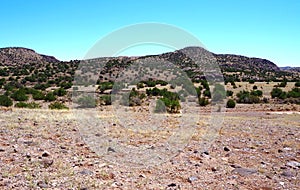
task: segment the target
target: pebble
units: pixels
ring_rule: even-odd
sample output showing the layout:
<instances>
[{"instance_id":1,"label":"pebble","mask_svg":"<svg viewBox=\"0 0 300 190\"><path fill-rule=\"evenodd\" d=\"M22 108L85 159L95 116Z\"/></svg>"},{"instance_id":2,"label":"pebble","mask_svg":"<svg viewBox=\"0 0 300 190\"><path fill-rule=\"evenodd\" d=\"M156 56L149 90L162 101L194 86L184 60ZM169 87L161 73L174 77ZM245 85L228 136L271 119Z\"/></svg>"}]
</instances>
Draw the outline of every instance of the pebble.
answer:
<instances>
[{"instance_id":1,"label":"pebble","mask_svg":"<svg viewBox=\"0 0 300 190\"><path fill-rule=\"evenodd\" d=\"M197 180L198 180L198 178L194 176L192 176L188 178L188 182L192 183L193 182Z\"/></svg>"},{"instance_id":2,"label":"pebble","mask_svg":"<svg viewBox=\"0 0 300 190\"><path fill-rule=\"evenodd\" d=\"M231 172L236 173L243 176L251 175L257 173L257 170L253 169L243 168L236 168Z\"/></svg>"},{"instance_id":3,"label":"pebble","mask_svg":"<svg viewBox=\"0 0 300 190\"><path fill-rule=\"evenodd\" d=\"M50 153L46 151L44 153L43 151L42 157L46 157L50 156Z\"/></svg>"},{"instance_id":4,"label":"pebble","mask_svg":"<svg viewBox=\"0 0 300 190\"><path fill-rule=\"evenodd\" d=\"M37 184L37 186L39 186L41 188L49 188L49 185L43 181L39 181Z\"/></svg>"},{"instance_id":5,"label":"pebble","mask_svg":"<svg viewBox=\"0 0 300 190\"><path fill-rule=\"evenodd\" d=\"M174 187L178 186L174 183L172 183L167 186L169 187Z\"/></svg>"},{"instance_id":6,"label":"pebble","mask_svg":"<svg viewBox=\"0 0 300 190\"><path fill-rule=\"evenodd\" d=\"M91 175L94 173L92 171L85 169L79 172L79 173L83 175Z\"/></svg>"},{"instance_id":7,"label":"pebble","mask_svg":"<svg viewBox=\"0 0 300 190\"><path fill-rule=\"evenodd\" d=\"M285 172L284 170L281 174L282 176L290 178L290 177L294 177L294 175L291 171L287 170Z\"/></svg>"},{"instance_id":8,"label":"pebble","mask_svg":"<svg viewBox=\"0 0 300 190\"><path fill-rule=\"evenodd\" d=\"M54 161L52 159L48 159L44 158L41 160L41 163L45 166L43 167L48 167L52 165Z\"/></svg>"},{"instance_id":9,"label":"pebble","mask_svg":"<svg viewBox=\"0 0 300 190\"><path fill-rule=\"evenodd\" d=\"M293 168L300 168L300 163L295 161L290 161L289 163L288 161L286 165Z\"/></svg>"}]
</instances>

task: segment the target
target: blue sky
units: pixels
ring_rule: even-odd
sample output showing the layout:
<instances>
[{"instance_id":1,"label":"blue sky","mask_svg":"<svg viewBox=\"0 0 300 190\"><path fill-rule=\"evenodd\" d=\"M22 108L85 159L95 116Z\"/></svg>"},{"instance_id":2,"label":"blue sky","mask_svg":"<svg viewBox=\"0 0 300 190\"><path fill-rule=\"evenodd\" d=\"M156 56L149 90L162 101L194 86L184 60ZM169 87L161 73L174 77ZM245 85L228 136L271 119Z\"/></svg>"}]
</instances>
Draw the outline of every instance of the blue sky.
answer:
<instances>
[{"instance_id":1,"label":"blue sky","mask_svg":"<svg viewBox=\"0 0 300 190\"><path fill-rule=\"evenodd\" d=\"M184 29L198 38L208 50L217 53L229 53L269 59L280 66L300 66L300 0L221 0L217 1L209 0L153 0L149 1L143 0L100 0L96 1L86 0L45 0L41 1L29 0L2 0L0 15L1 26L0 33L0 47L7 47L14 46L31 48L42 54L53 55L61 60L81 59L96 42L111 32L128 25L147 22L155 22L169 24ZM128 54L147 54L152 52L144 52L140 50L127 51ZM165 49L152 48L154 54Z\"/></svg>"}]
</instances>

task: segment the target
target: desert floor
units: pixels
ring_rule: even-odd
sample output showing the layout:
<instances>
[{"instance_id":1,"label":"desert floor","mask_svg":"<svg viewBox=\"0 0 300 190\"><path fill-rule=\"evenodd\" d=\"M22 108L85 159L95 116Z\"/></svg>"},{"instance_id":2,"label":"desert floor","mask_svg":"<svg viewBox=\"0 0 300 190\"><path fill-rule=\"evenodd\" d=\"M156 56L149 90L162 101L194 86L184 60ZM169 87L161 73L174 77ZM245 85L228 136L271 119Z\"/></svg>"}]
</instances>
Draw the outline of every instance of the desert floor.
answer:
<instances>
[{"instance_id":1,"label":"desert floor","mask_svg":"<svg viewBox=\"0 0 300 190\"><path fill-rule=\"evenodd\" d=\"M43 188L54 189L183 189L258 189L266 190L273 189L299 189L300 185L300 117L299 106L291 107L279 105L270 107L263 105L239 105L236 109L225 110L222 125L216 133L216 137L210 142L210 146L203 148L202 137L206 130L202 130L208 123L211 114L204 114L197 123L196 131L183 150L166 161L153 166L143 167L130 167L122 163L111 163L93 151L83 139L79 129L78 121L72 111L29 110L23 109L0 110L0 189L39 189ZM112 116L108 111L103 110L98 113L103 118ZM148 143L152 142L148 135ZM118 123L112 124L117 127Z\"/></svg>"}]
</instances>

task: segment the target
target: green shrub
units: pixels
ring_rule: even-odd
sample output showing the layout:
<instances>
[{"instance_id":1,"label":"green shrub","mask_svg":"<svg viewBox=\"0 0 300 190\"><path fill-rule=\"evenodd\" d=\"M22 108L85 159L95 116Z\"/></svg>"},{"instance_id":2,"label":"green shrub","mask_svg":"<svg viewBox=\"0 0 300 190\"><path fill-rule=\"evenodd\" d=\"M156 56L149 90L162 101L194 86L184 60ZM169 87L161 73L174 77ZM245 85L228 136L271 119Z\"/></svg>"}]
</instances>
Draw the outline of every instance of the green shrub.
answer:
<instances>
[{"instance_id":1,"label":"green shrub","mask_svg":"<svg viewBox=\"0 0 300 190\"><path fill-rule=\"evenodd\" d=\"M54 90L54 93L53 91L54 95L60 96L64 96L68 93L67 92L64 88L61 88Z\"/></svg>"},{"instance_id":2,"label":"green shrub","mask_svg":"<svg viewBox=\"0 0 300 190\"><path fill-rule=\"evenodd\" d=\"M250 83L248 84L254 84L255 82L255 80L251 79L247 81Z\"/></svg>"},{"instance_id":3,"label":"green shrub","mask_svg":"<svg viewBox=\"0 0 300 190\"><path fill-rule=\"evenodd\" d=\"M99 82L99 87L98 88L100 91L100 93L103 93L105 90L112 89L114 84L113 82L101 82L100 84Z\"/></svg>"},{"instance_id":4,"label":"green shrub","mask_svg":"<svg viewBox=\"0 0 300 190\"><path fill-rule=\"evenodd\" d=\"M253 90L257 90L258 88L255 84L253 87Z\"/></svg>"},{"instance_id":5,"label":"green shrub","mask_svg":"<svg viewBox=\"0 0 300 190\"><path fill-rule=\"evenodd\" d=\"M36 91L32 93L32 98L35 100L44 100L45 98L44 92L43 94L41 91Z\"/></svg>"},{"instance_id":6,"label":"green shrub","mask_svg":"<svg viewBox=\"0 0 300 190\"><path fill-rule=\"evenodd\" d=\"M4 95L0 95L0 105L2 106L9 107L13 105L13 102L12 101L8 96Z\"/></svg>"},{"instance_id":7,"label":"green shrub","mask_svg":"<svg viewBox=\"0 0 300 190\"><path fill-rule=\"evenodd\" d=\"M260 103L260 99L259 97L252 94L251 95L249 91L242 90L244 91L239 91L241 92L237 93L238 100L236 101L239 103L251 104L256 103Z\"/></svg>"},{"instance_id":8,"label":"green shrub","mask_svg":"<svg viewBox=\"0 0 300 190\"><path fill-rule=\"evenodd\" d=\"M234 108L236 105L235 101L231 99L230 98L227 102L226 107L229 108Z\"/></svg>"},{"instance_id":9,"label":"green shrub","mask_svg":"<svg viewBox=\"0 0 300 190\"><path fill-rule=\"evenodd\" d=\"M39 90L43 90L43 91L47 89L49 86L48 84L43 84L39 83L35 85L34 88L35 89Z\"/></svg>"},{"instance_id":10,"label":"green shrub","mask_svg":"<svg viewBox=\"0 0 300 190\"><path fill-rule=\"evenodd\" d=\"M56 100L56 97L53 92L48 92L50 93L47 93L45 97L45 101L51 102Z\"/></svg>"},{"instance_id":11,"label":"green shrub","mask_svg":"<svg viewBox=\"0 0 300 190\"><path fill-rule=\"evenodd\" d=\"M100 96L100 100L106 105L111 105L112 104L112 100L111 97L112 99L111 95L102 95L104 96Z\"/></svg>"},{"instance_id":12,"label":"green shrub","mask_svg":"<svg viewBox=\"0 0 300 190\"><path fill-rule=\"evenodd\" d=\"M11 99L12 98L16 101L27 101L28 99L28 95L27 97L26 93L24 89L20 89L18 90L12 93L14 94L11 95Z\"/></svg>"},{"instance_id":13,"label":"green shrub","mask_svg":"<svg viewBox=\"0 0 300 190\"><path fill-rule=\"evenodd\" d=\"M201 106L205 106L209 104L209 100L208 99L204 97L200 97L199 100L199 105Z\"/></svg>"},{"instance_id":14,"label":"green shrub","mask_svg":"<svg viewBox=\"0 0 300 190\"><path fill-rule=\"evenodd\" d=\"M51 103L48 107L50 109L70 109L68 107L63 104L59 102L55 102Z\"/></svg>"},{"instance_id":15,"label":"green shrub","mask_svg":"<svg viewBox=\"0 0 300 190\"><path fill-rule=\"evenodd\" d=\"M40 108L42 107L38 104L34 102L27 103L23 102L19 102L15 104L15 107L21 108L25 108L34 109Z\"/></svg>"},{"instance_id":16,"label":"green shrub","mask_svg":"<svg viewBox=\"0 0 300 190\"><path fill-rule=\"evenodd\" d=\"M252 91L251 91L250 95L261 97L263 94L264 93L260 90L254 90Z\"/></svg>"},{"instance_id":17,"label":"green shrub","mask_svg":"<svg viewBox=\"0 0 300 190\"><path fill-rule=\"evenodd\" d=\"M286 81L283 81L278 85L275 87L286 87L287 83Z\"/></svg>"},{"instance_id":18,"label":"green shrub","mask_svg":"<svg viewBox=\"0 0 300 190\"><path fill-rule=\"evenodd\" d=\"M275 87L277 88L273 88L271 92L271 96L272 98L276 98L276 97L281 99L285 99L286 95L285 91L284 93L282 89Z\"/></svg>"},{"instance_id":19,"label":"green shrub","mask_svg":"<svg viewBox=\"0 0 300 190\"><path fill-rule=\"evenodd\" d=\"M300 98L300 88L293 88L292 90L287 93L287 97L290 98Z\"/></svg>"},{"instance_id":20,"label":"green shrub","mask_svg":"<svg viewBox=\"0 0 300 190\"><path fill-rule=\"evenodd\" d=\"M300 87L300 81L298 81L295 83L295 87Z\"/></svg>"},{"instance_id":21,"label":"green shrub","mask_svg":"<svg viewBox=\"0 0 300 190\"><path fill-rule=\"evenodd\" d=\"M203 93L204 96L210 98L211 98L211 94L210 90L208 90L206 89Z\"/></svg>"},{"instance_id":22,"label":"green shrub","mask_svg":"<svg viewBox=\"0 0 300 190\"><path fill-rule=\"evenodd\" d=\"M233 91L227 90L226 93L227 98L228 97L233 95Z\"/></svg>"}]
</instances>

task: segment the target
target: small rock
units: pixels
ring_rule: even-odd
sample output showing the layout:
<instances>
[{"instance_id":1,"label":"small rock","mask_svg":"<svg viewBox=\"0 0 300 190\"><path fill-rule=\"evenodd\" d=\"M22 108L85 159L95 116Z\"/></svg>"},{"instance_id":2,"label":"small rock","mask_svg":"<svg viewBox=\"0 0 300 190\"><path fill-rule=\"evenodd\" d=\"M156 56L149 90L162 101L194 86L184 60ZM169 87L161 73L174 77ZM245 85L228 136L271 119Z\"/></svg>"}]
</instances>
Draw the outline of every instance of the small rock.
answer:
<instances>
[{"instance_id":1,"label":"small rock","mask_svg":"<svg viewBox=\"0 0 300 190\"><path fill-rule=\"evenodd\" d=\"M46 151L44 153L43 151L42 157L46 157L50 156L50 153Z\"/></svg>"},{"instance_id":2,"label":"small rock","mask_svg":"<svg viewBox=\"0 0 300 190\"><path fill-rule=\"evenodd\" d=\"M61 149L65 150L67 148L64 146L60 146Z\"/></svg>"},{"instance_id":3,"label":"small rock","mask_svg":"<svg viewBox=\"0 0 300 190\"><path fill-rule=\"evenodd\" d=\"M40 181L37 183L37 187L38 186L41 188L49 188L49 186L46 182L42 181Z\"/></svg>"},{"instance_id":4,"label":"small rock","mask_svg":"<svg viewBox=\"0 0 300 190\"><path fill-rule=\"evenodd\" d=\"M116 152L113 148L109 147L108 147L107 151L110 152Z\"/></svg>"},{"instance_id":5,"label":"small rock","mask_svg":"<svg viewBox=\"0 0 300 190\"><path fill-rule=\"evenodd\" d=\"M188 178L188 182L192 183L193 182L197 180L198 180L198 178L194 176L192 176Z\"/></svg>"},{"instance_id":6,"label":"small rock","mask_svg":"<svg viewBox=\"0 0 300 190\"><path fill-rule=\"evenodd\" d=\"M85 169L79 172L79 173L83 175L91 175L94 173L92 171Z\"/></svg>"},{"instance_id":7,"label":"small rock","mask_svg":"<svg viewBox=\"0 0 300 190\"><path fill-rule=\"evenodd\" d=\"M257 170L253 169L243 168L236 168L231 172L236 173L243 176L251 175L257 173Z\"/></svg>"},{"instance_id":8,"label":"small rock","mask_svg":"<svg viewBox=\"0 0 300 190\"><path fill-rule=\"evenodd\" d=\"M169 187L174 187L178 186L174 183L172 183L167 186Z\"/></svg>"},{"instance_id":9,"label":"small rock","mask_svg":"<svg viewBox=\"0 0 300 190\"><path fill-rule=\"evenodd\" d=\"M217 171L217 168L216 167L212 167L211 169L213 172Z\"/></svg>"},{"instance_id":10,"label":"small rock","mask_svg":"<svg viewBox=\"0 0 300 190\"><path fill-rule=\"evenodd\" d=\"M290 177L294 177L294 175L291 171L287 170L281 173L282 176L290 178Z\"/></svg>"},{"instance_id":11,"label":"small rock","mask_svg":"<svg viewBox=\"0 0 300 190\"><path fill-rule=\"evenodd\" d=\"M0 152L5 152L5 149L0 148Z\"/></svg>"},{"instance_id":12,"label":"small rock","mask_svg":"<svg viewBox=\"0 0 300 190\"><path fill-rule=\"evenodd\" d=\"M224 147L224 151L228 151L226 152L230 151L230 149L226 147Z\"/></svg>"},{"instance_id":13,"label":"small rock","mask_svg":"<svg viewBox=\"0 0 300 190\"><path fill-rule=\"evenodd\" d=\"M51 159L49 159L43 158L41 162L44 166L45 167L50 167L53 163L54 161Z\"/></svg>"},{"instance_id":14,"label":"small rock","mask_svg":"<svg viewBox=\"0 0 300 190\"><path fill-rule=\"evenodd\" d=\"M286 164L286 165L293 168L300 168L300 163L295 161L291 161Z\"/></svg>"}]
</instances>

